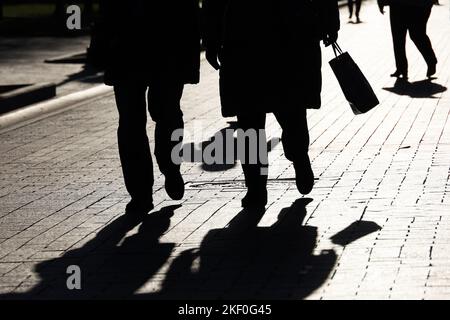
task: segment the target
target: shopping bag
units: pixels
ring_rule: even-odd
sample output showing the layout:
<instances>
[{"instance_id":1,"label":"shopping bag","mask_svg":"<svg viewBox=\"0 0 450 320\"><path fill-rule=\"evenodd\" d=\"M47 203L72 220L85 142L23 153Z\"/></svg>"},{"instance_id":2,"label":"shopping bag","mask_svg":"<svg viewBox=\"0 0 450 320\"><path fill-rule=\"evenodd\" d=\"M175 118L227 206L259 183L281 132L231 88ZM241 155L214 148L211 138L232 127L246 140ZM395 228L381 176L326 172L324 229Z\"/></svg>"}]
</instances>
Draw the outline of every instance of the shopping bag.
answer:
<instances>
[{"instance_id":1,"label":"shopping bag","mask_svg":"<svg viewBox=\"0 0 450 320\"><path fill-rule=\"evenodd\" d=\"M366 113L379 104L379 101L370 84L358 66L351 57L348 52L343 52L337 43L333 43L332 46L336 57L332 60L329 63L339 83L341 88L355 115Z\"/></svg>"}]
</instances>

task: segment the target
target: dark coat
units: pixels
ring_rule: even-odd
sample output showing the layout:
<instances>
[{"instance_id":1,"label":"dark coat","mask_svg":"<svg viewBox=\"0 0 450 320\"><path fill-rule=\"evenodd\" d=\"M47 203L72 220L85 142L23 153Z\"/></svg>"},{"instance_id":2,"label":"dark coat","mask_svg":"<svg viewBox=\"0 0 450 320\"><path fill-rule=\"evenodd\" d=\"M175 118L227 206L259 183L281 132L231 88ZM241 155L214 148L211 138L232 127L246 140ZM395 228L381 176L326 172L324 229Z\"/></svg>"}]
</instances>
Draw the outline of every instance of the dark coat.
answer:
<instances>
[{"instance_id":1,"label":"dark coat","mask_svg":"<svg viewBox=\"0 0 450 320\"><path fill-rule=\"evenodd\" d=\"M322 80L321 73L321 54L320 41L326 33L339 31L339 14L336 0L257 0L204 0L204 7L206 26L204 44L207 49L219 50L221 66L220 75L220 86L223 117L234 116L238 114L258 112L272 112L285 108L320 108Z\"/></svg>"},{"instance_id":2,"label":"dark coat","mask_svg":"<svg viewBox=\"0 0 450 320\"><path fill-rule=\"evenodd\" d=\"M200 47L199 6L198 0L172 0L168 1L130 0L125 1L107 0L104 8L108 47L108 52L105 75L105 83L111 85L130 80L144 82L148 84L154 81L178 81L184 83L198 83L200 70Z\"/></svg>"}]
</instances>

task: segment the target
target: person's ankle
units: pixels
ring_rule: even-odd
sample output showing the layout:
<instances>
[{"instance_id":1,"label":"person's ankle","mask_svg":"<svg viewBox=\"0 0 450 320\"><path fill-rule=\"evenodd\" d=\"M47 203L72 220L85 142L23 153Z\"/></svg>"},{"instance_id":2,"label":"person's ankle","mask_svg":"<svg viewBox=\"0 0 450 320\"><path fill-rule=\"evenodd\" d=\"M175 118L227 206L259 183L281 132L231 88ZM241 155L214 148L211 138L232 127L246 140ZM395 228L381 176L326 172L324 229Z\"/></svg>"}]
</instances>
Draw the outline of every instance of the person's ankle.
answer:
<instances>
[{"instance_id":1,"label":"person's ankle","mask_svg":"<svg viewBox=\"0 0 450 320\"><path fill-rule=\"evenodd\" d=\"M260 209L264 208L267 204L268 200L268 193L266 188L264 187L261 187L257 188L252 188L248 189L247 193L241 201L241 204L244 209Z\"/></svg>"},{"instance_id":2,"label":"person's ankle","mask_svg":"<svg viewBox=\"0 0 450 320\"><path fill-rule=\"evenodd\" d=\"M165 189L167 193L172 200L180 200L184 197L185 189L184 181L180 171L180 167L177 167L165 172L164 174L165 178Z\"/></svg>"}]
</instances>

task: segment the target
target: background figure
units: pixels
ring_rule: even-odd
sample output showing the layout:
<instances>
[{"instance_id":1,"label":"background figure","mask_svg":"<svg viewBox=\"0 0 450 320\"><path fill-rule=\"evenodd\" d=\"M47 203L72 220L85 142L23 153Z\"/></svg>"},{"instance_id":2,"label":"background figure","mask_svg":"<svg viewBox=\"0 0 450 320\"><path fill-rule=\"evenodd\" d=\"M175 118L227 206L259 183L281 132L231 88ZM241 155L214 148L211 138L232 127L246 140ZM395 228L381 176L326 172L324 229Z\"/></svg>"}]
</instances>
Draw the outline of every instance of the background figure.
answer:
<instances>
[{"instance_id":1,"label":"background figure","mask_svg":"<svg viewBox=\"0 0 450 320\"><path fill-rule=\"evenodd\" d=\"M350 22L353 17L354 7L355 5L355 10L356 22L359 23L361 22L360 17L360 12L362 0L348 0L349 16L349 18Z\"/></svg>"},{"instance_id":2,"label":"background figure","mask_svg":"<svg viewBox=\"0 0 450 320\"><path fill-rule=\"evenodd\" d=\"M250 0L205 0L203 6L206 16L206 31L204 41L208 61L215 68L220 70L220 91L223 117L237 116L238 125L244 132L264 130L266 113L274 113L283 130L282 141L286 157L293 162L296 174L297 187L302 194L310 194L314 183L314 176L308 154L309 138L306 115L306 108L321 108L321 56L320 41L324 40L328 45L336 40L340 24L337 0L318 1L313 3L308 1ZM242 202L244 208L265 206L267 202L267 171L260 158L255 164L246 162L242 165L248 191ZM258 141L247 141L246 156L251 152L260 154L257 146L263 144ZM239 155L242 163L245 159L244 155ZM257 135L261 140L264 135Z\"/></svg>"},{"instance_id":3,"label":"background figure","mask_svg":"<svg viewBox=\"0 0 450 320\"><path fill-rule=\"evenodd\" d=\"M417 0L413 1L405 0L377 0L381 11L384 15L384 6L390 5L390 17L396 64L396 71L390 76L408 78L408 63L406 53L406 36L408 31L410 37L422 55L426 62L428 67L427 76L432 77L436 72L437 59L430 40L427 34L427 25L432 9L434 0Z\"/></svg>"},{"instance_id":4,"label":"background figure","mask_svg":"<svg viewBox=\"0 0 450 320\"><path fill-rule=\"evenodd\" d=\"M152 188L154 182L152 160L146 129L146 107L155 123L155 154L158 165L165 178L165 188L170 197L175 200L180 200L184 193L184 183L180 173L180 164L176 164L172 161L171 152L181 141L171 141L172 133L176 130L182 130L184 126L180 103L185 83L198 83L199 79L200 54L199 5L197 0L150 1L139 0L121 1L105 1L105 25L107 32L108 54L105 75L105 83L114 87L119 115L118 142L120 156L126 187L131 197L127 212L137 213L148 212L153 208L152 199Z\"/></svg>"}]
</instances>

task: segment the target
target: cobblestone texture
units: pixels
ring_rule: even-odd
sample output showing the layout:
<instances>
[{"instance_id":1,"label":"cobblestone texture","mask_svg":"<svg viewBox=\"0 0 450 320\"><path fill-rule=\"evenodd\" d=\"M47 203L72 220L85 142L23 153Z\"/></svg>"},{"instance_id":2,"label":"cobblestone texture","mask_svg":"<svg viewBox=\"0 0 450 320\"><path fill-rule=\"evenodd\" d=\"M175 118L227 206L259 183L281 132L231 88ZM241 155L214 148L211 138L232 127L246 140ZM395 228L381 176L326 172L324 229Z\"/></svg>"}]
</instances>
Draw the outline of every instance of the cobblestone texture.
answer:
<instances>
[{"instance_id":1,"label":"cobblestone texture","mask_svg":"<svg viewBox=\"0 0 450 320\"><path fill-rule=\"evenodd\" d=\"M439 92L439 85L427 88L436 94L416 95L417 91L398 94L382 88L392 88L395 81L388 77L394 67L388 17L379 15L374 2L368 2L363 8L361 25L343 23L340 45L351 53L371 81L382 104L369 114L353 116L328 66L324 66L323 109L308 113L312 142L310 152L317 179L315 189L308 198L300 198L295 186L293 166L285 159L280 144L270 154L269 206L256 229L250 226L258 217L241 213L240 200L245 192L240 165L216 172L197 163L184 163L182 168L187 184L186 198L181 202L170 201L165 193L161 173L156 172L155 211L140 224L121 219L128 198L123 186L116 142L117 113L112 95L106 96L72 110L0 134L0 292L3 298L80 298L94 297L163 299L170 298L380 299L450 299L450 205L449 186L450 132L449 118L450 98L448 91ZM187 130L193 132L196 125L202 124L207 138L226 126L228 121L220 116L216 73L203 61L201 85L187 87L183 102ZM437 84L448 88L450 72L449 1L441 0L442 5L434 8L429 29L439 59ZM414 47L408 46L411 82L424 79L426 67ZM71 264L81 265L83 290L75 292L66 289L66 268ZM280 129L271 115L267 126L269 139L279 137ZM332 59L331 49L324 49L324 61ZM153 124L149 121L149 134L153 143Z\"/></svg>"}]
</instances>

